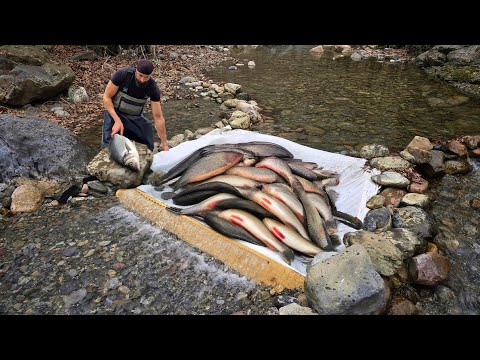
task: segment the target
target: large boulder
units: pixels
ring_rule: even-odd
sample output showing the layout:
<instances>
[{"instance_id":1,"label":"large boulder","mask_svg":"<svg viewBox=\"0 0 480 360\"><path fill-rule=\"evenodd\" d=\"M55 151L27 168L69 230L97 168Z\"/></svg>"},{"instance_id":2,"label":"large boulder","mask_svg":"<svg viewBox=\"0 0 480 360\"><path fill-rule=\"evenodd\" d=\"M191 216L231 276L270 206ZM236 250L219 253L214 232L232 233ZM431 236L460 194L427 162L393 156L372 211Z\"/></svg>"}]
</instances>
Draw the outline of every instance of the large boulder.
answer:
<instances>
[{"instance_id":1,"label":"large boulder","mask_svg":"<svg viewBox=\"0 0 480 360\"><path fill-rule=\"evenodd\" d=\"M94 157L94 152L75 135L58 125L45 119L27 118L19 118L9 114L0 116L0 183L19 175L36 179L43 178L49 178L61 181L73 179L85 173L85 166Z\"/></svg>"},{"instance_id":2,"label":"large boulder","mask_svg":"<svg viewBox=\"0 0 480 360\"><path fill-rule=\"evenodd\" d=\"M0 49L0 104L20 106L37 101L49 99L62 93L68 89L75 79L75 75L71 69L65 64L58 63L51 58L48 52L40 47L32 46L2 46Z\"/></svg>"},{"instance_id":3,"label":"large boulder","mask_svg":"<svg viewBox=\"0 0 480 360\"><path fill-rule=\"evenodd\" d=\"M96 177L103 182L109 182L120 188L133 188L141 185L145 173L150 167L153 161L153 152L149 150L145 144L134 142L140 157L140 171L138 172L133 171L126 167L119 164L111 158L108 148L106 147L101 150L87 166L88 173Z\"/></svg>"}]
</instances>

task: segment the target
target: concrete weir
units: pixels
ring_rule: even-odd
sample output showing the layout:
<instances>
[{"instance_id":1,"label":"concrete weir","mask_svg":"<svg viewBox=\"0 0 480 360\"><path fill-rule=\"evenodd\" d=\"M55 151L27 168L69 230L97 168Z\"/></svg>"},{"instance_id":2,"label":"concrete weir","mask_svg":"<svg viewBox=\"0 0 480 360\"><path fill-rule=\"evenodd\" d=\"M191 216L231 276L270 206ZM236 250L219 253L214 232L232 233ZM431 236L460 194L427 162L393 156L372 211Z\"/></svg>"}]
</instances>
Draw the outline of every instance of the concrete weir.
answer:
<instances>
[{"instance_id":1,"label":"concrete weir","mask_svg":"<svg viewBox=\"0 0 480 360\"><path fill-rule=\"evenodd\" d=\"M237 240L231 239L213 230L206 225L188 216L174 214L166 210L166 205L155 198L138 189L119 189L116 194L122 204L129 209L158 225L163 229L175 235L184 241L216 258L243 275L261 284L273 286L280 286L290 289L298 288L303 289L305 276L293 269L261 253Z\"/></svg>"}]
</instances>

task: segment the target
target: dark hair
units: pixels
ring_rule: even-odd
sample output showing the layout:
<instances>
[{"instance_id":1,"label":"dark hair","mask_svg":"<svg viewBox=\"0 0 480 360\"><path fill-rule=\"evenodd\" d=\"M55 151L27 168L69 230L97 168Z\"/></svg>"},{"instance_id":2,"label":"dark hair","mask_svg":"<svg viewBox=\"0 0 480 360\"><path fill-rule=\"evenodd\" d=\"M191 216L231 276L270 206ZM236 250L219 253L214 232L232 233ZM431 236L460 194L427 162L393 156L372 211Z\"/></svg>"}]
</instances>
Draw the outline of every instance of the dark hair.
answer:
<instances>
[{"instance_id":1,"label":"dark hair","mask_svg":"<svg viewBox=\"0 0 480 360\"><path fill-rule=\"evenodd\" d=\"M154 64L149 60L147 59L140 59L137 63L137 68L136 66L137 71L141 73L146 75L150 75L153 71Z\"/></svg>"}]
</instances>

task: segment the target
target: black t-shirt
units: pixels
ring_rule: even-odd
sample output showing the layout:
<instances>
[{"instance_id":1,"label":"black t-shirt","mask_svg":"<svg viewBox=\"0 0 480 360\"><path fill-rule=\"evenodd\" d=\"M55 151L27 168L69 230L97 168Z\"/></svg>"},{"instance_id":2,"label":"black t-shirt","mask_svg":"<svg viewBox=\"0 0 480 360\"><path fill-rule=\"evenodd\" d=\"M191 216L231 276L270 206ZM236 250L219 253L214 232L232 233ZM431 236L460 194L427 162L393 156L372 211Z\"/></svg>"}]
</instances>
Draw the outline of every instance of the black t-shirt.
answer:
<instances>
[{"instance_id":1,"label":"black t-shirt","mask_svg":"<svg viewBox=\"0 0 480 360\"><path fill-rule=\"evenodd\" d=\"M151 78L149 79L145 88L138 87L135 80L135 69L126 67L118 70L112 76L111 80L114 85L119 86L119 91L121 91L123 87L126 80L128 80L129 76L127 77L127 69L133 69L132 77L127 91L127 95L140 99L144 99L146 94L152 101L160 101L160 91L155 81Z\"/></svg>"}]
</instances>

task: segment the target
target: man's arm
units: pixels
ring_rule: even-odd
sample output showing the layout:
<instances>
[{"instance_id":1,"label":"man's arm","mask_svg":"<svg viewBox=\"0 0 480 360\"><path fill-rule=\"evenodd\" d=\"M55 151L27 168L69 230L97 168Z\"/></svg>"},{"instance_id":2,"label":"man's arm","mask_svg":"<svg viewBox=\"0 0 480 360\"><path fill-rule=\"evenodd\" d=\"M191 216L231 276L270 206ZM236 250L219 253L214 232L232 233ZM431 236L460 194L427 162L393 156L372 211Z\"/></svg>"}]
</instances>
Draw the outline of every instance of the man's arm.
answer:
<instances>
[{"instance_id":1,"label":"man's arm","mask_svg":"<svg viewBox=\"0 0 480 360\"><path fill-rule=\"evenodd\" d=\"M115 123L113 127L112 126L112 131L111 136L118 132L123 136L124 131L124 127L122 121L116 113L114 107L112 99L117 92L119 87L113 84L114 83L110 80L108 83L104 93L103 98L104 105L106 109L113 119Z\"/></svg>"},{"instance_id":2,"label":"man's arm","mask_svg":"<svg viewBox=\"0 0 480 360\"><path fill-rule=\"evenodd\" d=\"M151 106L152 112L154 119L154 124L159 137L161 141L162 145L164 151L168 151L169 147L167 141L165 121L162 111L160 101L151 101Z\"/></svg>"}]
</instances>

